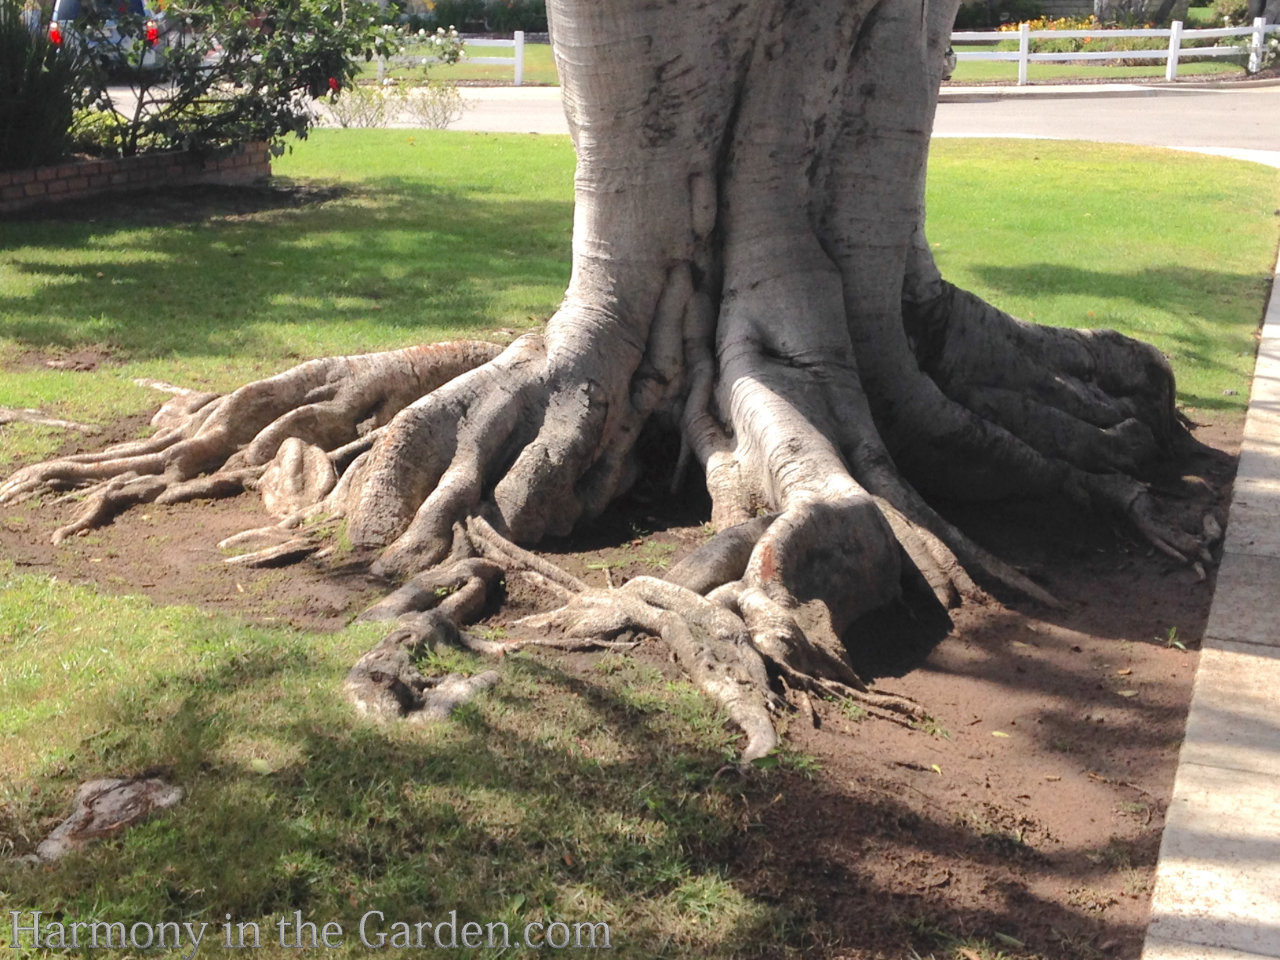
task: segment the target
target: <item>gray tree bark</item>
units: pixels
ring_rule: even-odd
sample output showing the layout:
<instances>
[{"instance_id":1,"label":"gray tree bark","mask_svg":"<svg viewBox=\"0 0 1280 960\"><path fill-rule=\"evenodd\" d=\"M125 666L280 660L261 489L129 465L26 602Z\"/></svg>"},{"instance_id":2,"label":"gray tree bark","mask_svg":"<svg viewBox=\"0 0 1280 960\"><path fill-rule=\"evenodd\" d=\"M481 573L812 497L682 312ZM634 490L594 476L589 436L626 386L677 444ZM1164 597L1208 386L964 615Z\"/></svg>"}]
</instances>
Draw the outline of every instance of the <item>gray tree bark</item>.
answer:
<instances>
[{"instance_id":1,"label":"gray tree bark","mask_svg":"<svg viewBox=\"0 0 1280 960\"><path fill-rule=\"evenodd\" d=\"M226 396L180 395L159 413L157 436L104 453L27 468L0 489L0 499L93 483L83 516L54 536L67 536L141 500L174 500L264 485L281 523L249 538L267 543L264 560L290 554L309 515L344 516L352 542L378 551L381 570L430 580L409 590L397 651L417 644L412 618L442 592L440 574L477 555L535 580L564 603L537 623L585 640L643 630L666 638L693 677L748 731L747 758L771 749L779 686L862 696L883 709L916 709L862 688L840 637L857 616L899 598L904 578L923 579L944 605L979 592L969 573L1051 603L1050 596L944 521L925 499L1062 494L1129 518L1160 550L1185 560L1205 556L1201 538L1164 521L1139 475L1184 440L1169 366L1156 350L1113 333L1044 328L1020 322L941 278L924 235L924 182L931 124L955 4L893 0L614 0L552 0L548 5L566 112L577 152L572 276L562 304L543 332L524 336L503 351L481 344L446 344L368 356L314 361ZM608 593L593 592L519 548L600 513L633 481L635 439L646 422L680 432L687 458L702 466L720 537L664 581L640 578ZM483 595L481 579L457 573L458 595Z\"/></svg>"},{"instance_id":2,"label":"gray tree bark","mask_svg":"<svg viewBox=\"0 0 1280 960\"><path fill-rule=\"evenodd\" d=\"M1261 17L1268 23L1280 22L1280 0L1250 0L1248 7L1248 17L1251 22L1254 18Z\"/></svg>"}]
</instances>

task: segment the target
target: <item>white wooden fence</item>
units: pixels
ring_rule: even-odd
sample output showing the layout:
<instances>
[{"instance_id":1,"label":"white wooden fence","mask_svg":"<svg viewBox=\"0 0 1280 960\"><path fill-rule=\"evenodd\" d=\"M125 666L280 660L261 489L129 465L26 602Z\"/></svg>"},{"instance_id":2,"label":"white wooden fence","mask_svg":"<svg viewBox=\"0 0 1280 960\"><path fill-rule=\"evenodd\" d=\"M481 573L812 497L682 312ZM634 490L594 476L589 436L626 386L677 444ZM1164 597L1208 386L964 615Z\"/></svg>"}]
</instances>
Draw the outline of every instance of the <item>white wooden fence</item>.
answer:
<instances>
[{"instance_id":1,"label":"white wooden fence","mask_svg":"<svg viewBox=\"0 0 1280 960\"><path fill-rule=\"evenodd\" d=\"M1018 85L1026 85L1029 62L1097 60L1129 60L1146 59L1166 61L1166 80L1176 80L1179 56L1210 57L1241 56L1242 48L1236 45L1186 48L1181 45L1186 41L1249 36L1249 72L1256 72L1260 67L1267 33L1280 33L1280 24L1267 25L1262 18L1257 18L1250 27L1199 29L1184 29L1182 21L1174 21L1168 29L1031 30L1027 23L1022 23L1017 33L1002 31L956 31L950 36L953 47L974 42L1018 40L1018 51L956 51L958 61L1016 61L1018 65ZM1055 39L1078 38L1095 40L1126 37L1167 38L1167 48L1151 50L1088 50L1054 53L1031 53L1030 46L1031 39Z\"/></svg>"},{"instance_id":2,"label":"white wooden fence","mask_svg":"<svg viewBox=\"0 0 1280 960\"><path fill-rule=\"evenodd\" d=\"M501 65L512 65L514 75L513 86L521 86L523 81L525 35L524 31L515 31L512 40L478 39L464 39L466 62L476 64ZM412 54L411 50L412 40L400 53L390 58L380 57L378 64L378 78L380 82L384 79L388 64L409 65L416 65L425 61L434 61L435 57ZM471 56L469 52L472 48L505 48L513 50L513 55L509 57L489 56Z\"/></svg>"}]
</instances>

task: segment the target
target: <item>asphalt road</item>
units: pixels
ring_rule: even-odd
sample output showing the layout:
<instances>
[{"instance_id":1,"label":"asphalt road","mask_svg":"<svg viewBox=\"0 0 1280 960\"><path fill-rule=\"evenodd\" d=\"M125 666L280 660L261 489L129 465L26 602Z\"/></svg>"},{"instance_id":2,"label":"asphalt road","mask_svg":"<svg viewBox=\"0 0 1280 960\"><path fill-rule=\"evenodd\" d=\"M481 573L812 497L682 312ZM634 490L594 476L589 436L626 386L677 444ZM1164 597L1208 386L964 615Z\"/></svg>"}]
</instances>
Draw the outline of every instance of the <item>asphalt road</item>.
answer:
<instances>
[{"instance_id":1,"label":"asphalt road","mask_svg":"<svg viewBox=\"0 0 1280 960\"><path fill-rule=\"evenodd\" d=\"M1280 152L1280 85L1257 88L1214 89L1110 87L1090 95L1079 87L1058 87L1055 94L1021 94L993 97L976 88L942 97L935 125L935 135L1027 135L1164 146L1215 147Z\"/></svg>"},{"instance_id":2,"label":"asphalt road","mask_svg":"<svg viewBox=\"0 0 1280 960\"><path fill-rule=\"evenodd\" d=\"M940 102L934 131L936 136L1046 137L1221 150L1280 166L1280 85L1240 89L1149 88L1119 85L1103 87L947 88ZM568 133L556 88L463 88L470 109L450 129L507 132Z\"/></svg>"}]
</instances>

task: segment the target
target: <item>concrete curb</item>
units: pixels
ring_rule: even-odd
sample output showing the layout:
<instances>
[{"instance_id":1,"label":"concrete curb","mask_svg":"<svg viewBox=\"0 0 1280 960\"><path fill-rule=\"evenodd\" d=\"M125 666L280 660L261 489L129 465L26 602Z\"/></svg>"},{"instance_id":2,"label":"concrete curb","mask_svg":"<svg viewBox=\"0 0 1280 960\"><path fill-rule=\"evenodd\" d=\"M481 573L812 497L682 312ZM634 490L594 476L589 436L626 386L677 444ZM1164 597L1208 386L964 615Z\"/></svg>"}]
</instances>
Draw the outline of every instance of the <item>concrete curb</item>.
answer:
<instances>
[{"instance_id":1,"label":"concrete curb","mask_svg":"<svg viewBox=\"0 0 1280 960\"><path fill-rule=\"evenodd\" d=\"M1280 269L1278 263L1263 324L1224 550L1197 673L1159 856L1143 960L1257 960L1280 957L1280 718L1274 708L1280 680Z\"/></svg>"},{"instance_id":2,"label":"concrete curb","mask_svg":"<svg viewBox=\"0 0 1280 960\"><path fill-rule=\"evenodd\" d=\"M1083 83L1079 84L1041 84L1022 86L995 86L941 87L939 94L939 102L979 102L1004 99L1087 99L1158 96L1194 92L1204 92L1208 85L1184 85L1106 84Z\"/></svg>"}]
</instances>

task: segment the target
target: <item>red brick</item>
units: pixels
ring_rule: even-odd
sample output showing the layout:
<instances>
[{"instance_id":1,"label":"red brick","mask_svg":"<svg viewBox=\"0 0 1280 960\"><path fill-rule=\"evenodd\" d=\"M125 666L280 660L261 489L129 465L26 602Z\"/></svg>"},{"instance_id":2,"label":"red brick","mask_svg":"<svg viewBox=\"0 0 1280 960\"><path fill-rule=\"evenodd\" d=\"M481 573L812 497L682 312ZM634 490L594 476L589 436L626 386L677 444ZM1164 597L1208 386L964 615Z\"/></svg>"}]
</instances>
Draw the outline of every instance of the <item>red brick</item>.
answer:
<instances>
[{"instance_id":1,"label":"red brick","mask_svg":"<svg viewBox=\"0 0 1280 960\"><path fill-rule=\"evenodd\" d=\"M12 183L17 184L22 184L35 180L35 171L31 169L13 171L12 176Z\"/></svg>"},{"instance_id":2,"label":"red brick","mask_svg":"<svg viewBox=\"0 0 1280 960\"><path fill-rule=\"evenodd\" d=\"M48 193L51 195L67 193L68 188L68 184L66 179L59 179L53 181L48 184Z\"/></svg>"},{"instance_id":3,"label":"red brick","mask_svg":"<svg viewBox=\"0 0 1280 960\"><path fill-rule=\"evenodd\" d=\"M77 176L68 180L67 185L69 190L74 191L86 190L89 186L89 178L86 176Z\"/></svg>"},{"instance_id":4,"label":"red brick","mask_svg":"<svg viewBox=\"0 0 1280 960\"><path fill-rule=\"evenodd\" d=\"M25 184L24 189L25 194L27 197L45 195L47 189L47 185L41 181Z\"/></svg>"},{"instance_id":5,"label":"red brick","mask_svg":"<svg viewBox=\"0 0 1280 960\"><path fill-rule=\"evenodd\" d=\"M111 182L109 173L98 173L89 177L89 187L95 189L108 186Z\"/></svg>"},{"instance_id":6,"label":"red brick","mask_svg":"<svg viewBox=\"0 0 1280 960\"><path fill-rule=\"evenodd\" d=\"M112 186L128 184L129 180L129 173L126 171L121 171L110 174L109 178L109 182Z\"/></svg>"},{"instance_id":7,"label":"red brick","mask_svg":"<svg viewBox=\"0 0 1280 960\"><path fill-rule=\"evenodd\" d=\"M3 188L0 192L0 200L9 201L19 199L25 196L25 188L21 185L11 185Z\"/></svg>"},{"instance_id":8,"label":"red brick","mask_svg":"<svg viewBox=\"0 0 1280 960\"><path fill-rule=\"evenodd\" d=\"M37 181L47 181L57 178L57 167L40 167L35 171Z\"/></svg>"}]
</instances>

